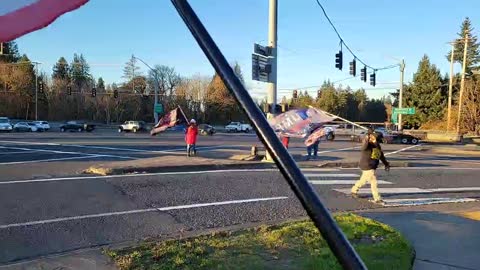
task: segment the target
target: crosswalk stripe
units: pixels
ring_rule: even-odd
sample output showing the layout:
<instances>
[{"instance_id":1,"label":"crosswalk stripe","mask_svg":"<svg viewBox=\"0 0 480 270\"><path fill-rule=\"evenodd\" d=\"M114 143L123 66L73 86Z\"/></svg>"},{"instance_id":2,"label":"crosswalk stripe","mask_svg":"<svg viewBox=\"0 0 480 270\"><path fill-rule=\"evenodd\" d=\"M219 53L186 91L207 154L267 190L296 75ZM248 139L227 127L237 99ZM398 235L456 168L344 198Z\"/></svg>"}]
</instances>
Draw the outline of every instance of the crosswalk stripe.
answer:
<instances>
[{"instance_id":1,"label":"crosswalk stripe","mask_svg":"<svg viewBox=\"0 0 480 270\"><path fill-rule=\"evenodd\" d=\"M355 184L357 180L310 180L309 182L314 185L353 185ZM377 180L377 183L380 184L393 184L393 183L386 181L381 180Z\"/></svg>"},{"instance_id":2,"label":"crosswalk stripe","mask_svg":"<svg viewBox=\"0 0 480 270\"><path fill-rule=\"evenodd\" d=\"M348 173L338 174L337 173L333 174L318 173L312 174L308 173L303 175L306 177L330 177L334 178L347 177L359 177L359 175L357 174Z\"/></svg>"},{"instance_id":3,"label":"crosswalk stripe","mask_svg":"<svg viewBox=\"0 0 480 270\"><path fill-rule=\"evenodd\" d=\"M478 200L471 198L415 198L413 199L384 199L382 205L387 207L408 206L414 206L434 204L447 203L453 203L474 202Z\"/></svg>"},{"instance_id":4,"label":"crosswalk stripe","mask_svg":"<svg viewBox=\"0 0 480 270\"><path fill-rule=\"evenodd\" d=\"M415 194L428 193L432 193L432 191L419 188L411 187L409 188L378 188L380 194ZM370 194L371 192L370 188L363 188L358 191L358 194ZM343 188L345 189L334 189L334 190L345 194L349 194L351 193L351 189L347 189Z\"/></svg>"}]
</instances>

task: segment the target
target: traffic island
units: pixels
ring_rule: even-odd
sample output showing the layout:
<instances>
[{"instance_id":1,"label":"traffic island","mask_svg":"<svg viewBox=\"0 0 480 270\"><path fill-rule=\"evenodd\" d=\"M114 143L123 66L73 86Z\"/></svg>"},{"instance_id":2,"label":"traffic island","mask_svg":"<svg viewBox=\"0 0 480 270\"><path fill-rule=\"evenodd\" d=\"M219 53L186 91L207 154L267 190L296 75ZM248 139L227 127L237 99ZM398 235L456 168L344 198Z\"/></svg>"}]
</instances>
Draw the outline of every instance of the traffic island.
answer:
<instances>
[{"instance_id":1,"label":"traffic island","mask_svg":"<svg viewBox=\"0 0 480 270\"><path fill-rule=\"evenodd\" d=\"M117 250L105 250L106 254L111 257L120 269L326 269L341 269L336 259L312 222L308 221L295 221L272 226L263 226L244 230L220 232L185 239L143 243L139 246ZM340 214L335 216L337 222L362 258L369 269L411 269L415 253L409 242L398 232L389 226L373 220L352 214Z\"/></svg>"},{"instance_id":2,"label":"traffic island","mask_svg":"<svg viewBox=\"0 0 480 270\"><path fill-rule=\"evenodd\" d=\"M82 173L100 175L110 175L132 173L148 173L169 172L173 172L207 170L231 169L254 168L273 168L273 165L261 164L263 163L252 161L241 161L227 158L221 159L217 159L202 157L190 157L175 155L169 155L157 157L125 161L109 162L89 167Z\"/></svg>"}]
</instances>

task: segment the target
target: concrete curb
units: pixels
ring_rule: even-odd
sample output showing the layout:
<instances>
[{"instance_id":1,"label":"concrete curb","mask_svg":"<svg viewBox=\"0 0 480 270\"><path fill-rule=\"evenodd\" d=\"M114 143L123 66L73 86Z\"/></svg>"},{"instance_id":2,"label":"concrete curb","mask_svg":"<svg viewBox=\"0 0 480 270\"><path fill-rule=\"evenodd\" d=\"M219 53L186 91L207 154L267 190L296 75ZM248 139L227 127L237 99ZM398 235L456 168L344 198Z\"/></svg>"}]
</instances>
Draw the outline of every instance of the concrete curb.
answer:
<instances>
[{"instance_id":1,"label":"concrete curb","mask_svg":"<svg viewBox=\"0 0 480 270\"><path fill-rule=\"evenodd\" d=\"M205 170L240 169L261 169L276 168L275 163L266 163L256 162L254 163L228 164L216 164L194 165L165 166L143 167L119 167L115 168L101 167L91 167L82 172L88 174L103 175L114 175L134 173L147 173L170 172L200 171Z\"/></svg>"}]
</instances>

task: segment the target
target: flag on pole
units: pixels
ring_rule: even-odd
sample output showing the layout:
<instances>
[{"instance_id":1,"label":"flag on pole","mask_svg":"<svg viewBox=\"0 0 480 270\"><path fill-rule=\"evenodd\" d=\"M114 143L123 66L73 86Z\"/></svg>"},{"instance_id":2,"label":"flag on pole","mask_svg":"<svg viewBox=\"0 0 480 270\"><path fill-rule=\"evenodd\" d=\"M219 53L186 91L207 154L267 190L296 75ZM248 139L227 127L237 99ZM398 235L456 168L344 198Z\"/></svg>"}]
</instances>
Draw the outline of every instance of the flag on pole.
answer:
<instances>
[{"instance_id":1,"label":"flag on pole","mask_svg":"<svg viewBox=\"0 0 480 270\"><path fill-rule=\"evenodd\" d=\"M307 109L297 109L286 112L277 116L269 121L274 130L282 136L290 137L305 138L310 132L313 127L323 123L329 122L334 120L334 117L329 116L323 112L315 109L316 108L309 108Z\"/></svg>"},{"instance_id":2,"label":"flag on pole","mask_svg":"<svg viewBox=\"0 0 480 270\"><path fill-rule=\"evenodd\" d=\"M184 123L188 123L188 121L180 107L177 107L177 108L165 114L153 128L150 133L153 136L179 124Z\"/></svg>"},{"instance_id":3,"label":"flag on pole","mask_svg":"<svg viewBox=\"0 0 480 270\"><path fill-rule=\"evenodd\" d=\"M88 0L0 0L0 42L7 42L15 39L23 35L45 27L54 21L60 16L65 13L76 9L88 2Z\"/></svg>"}]
</instances>

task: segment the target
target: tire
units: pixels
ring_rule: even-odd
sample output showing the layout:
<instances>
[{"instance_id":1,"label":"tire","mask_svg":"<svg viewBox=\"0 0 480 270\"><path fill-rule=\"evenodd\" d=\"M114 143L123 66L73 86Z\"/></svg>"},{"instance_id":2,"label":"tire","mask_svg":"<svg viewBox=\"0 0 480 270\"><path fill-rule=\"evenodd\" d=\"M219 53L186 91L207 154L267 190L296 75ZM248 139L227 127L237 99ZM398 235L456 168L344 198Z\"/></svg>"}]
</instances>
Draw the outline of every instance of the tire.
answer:
<instances>
[{"instance_id":1,"label":"tire","mask_svg":"<svg viewBox=\"0 0 480 270\"><path fill-rule=\"evenodd\" d=\"M418 139L414 138L412 138L411 143L415 145L418 144Z\"/></svg>"},{"instance_id":2,"label":"tire","mask_svg":"<svg viewBox=\"0 0 480 270\"><path fill-rule=\"evenodd\" d=\"M119 129L118 127L118 133L122 133L123 131L124 130L120 127Z\"/></svg>"},{"instance_id":3,"label":"tire","mask_svg":"<svg viewBox=\"0 0 480 270\"><path fill-rule=\"evenodd\" d=\"M82 128L78 128L77 130L78 132L82 132L84 130Z\"/></svg>"},{"instance_id":4,"label":"tire","mask_svg":"<svg viewBox=\"0 0 480 270\"><path fill-rule=\"evenodd\" d=\"M406 138L402 138L401 141L403 144L407 144L408 143L408 139Z\"/></svg>"},{"instance_id":5,"label":"tire","mask_svg":"<svg viewBox=\"0 0 480 270\"><path fill-rule=\"evenodd\" d=\"M235 129L235 133L238 133L240 131L237 129Z\"/></svg>"},{"instance_id":6,"label":"tire","mask_svg":"<svg viewBox=\"0 0 480 270\"><path fill-rule=\"evenodd\" d=\"M65 132L66 131L65 128L62 127L60 130L61 132Z\"/></svg>"},{"instance_id":7,"label":"tire","mask_svg":"<svg viewBox=\"0 0 480 270\"><path fill-rule=\"evenodd\" d=\"M132 128L132 132L135 133L137 133L137 128L133 127L135 128Z\"/></svg>"},{"instance_id":8,"label":"tire","mask_svg":"<svg viewBox=\"0 0 480 270\"><path fill-rule=\"evenodd\" d=\"M245 131L245 133L249 133L251 131L247 128Z\"/></svg>"}]
</instances>

